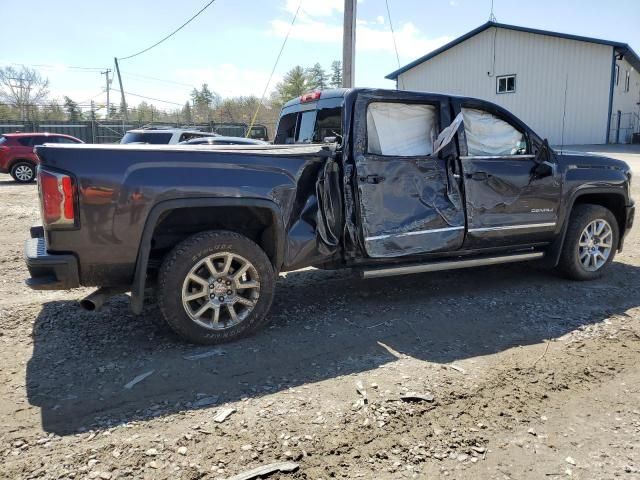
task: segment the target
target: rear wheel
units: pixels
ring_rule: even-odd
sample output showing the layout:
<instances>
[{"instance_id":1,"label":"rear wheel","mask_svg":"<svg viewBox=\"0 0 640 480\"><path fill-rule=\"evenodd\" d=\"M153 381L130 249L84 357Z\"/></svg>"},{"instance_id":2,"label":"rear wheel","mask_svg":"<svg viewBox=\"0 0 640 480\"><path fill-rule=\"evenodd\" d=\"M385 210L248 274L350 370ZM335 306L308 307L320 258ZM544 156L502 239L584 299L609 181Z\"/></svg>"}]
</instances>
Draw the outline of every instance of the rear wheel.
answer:
<instances>
[{"instance_id":1,"label":"rear wheel","mask_svg":"<svg viewBox=\"0 0 640 480\"><path fill-rule=\"evenodd\" d=\"M618 243L619 235L617 220L610 210L598 205L577 205L572 213L566 235L562 253L559 264L559 270L567 277L578 280L590 280L600 277L605 269L613 260Z\"/></svg>"},{"instance_id":2,"label":"rear wheel","mask_svg":"<svg viewBox=\"0 0 640 480\"><path fill-rule=\"evenodd\" d=\"M268 257L257 244L240 234L224 231L210 231L194 235L181 243L165 258L159 274L158 303L166 322L178 335L191 342L201 344L213 344L231 341L251 333L263 324L273 299L275 283L275 275Z\"/></svg>"},{"instance_id":3,"label":"rear wheel","mask_svg":"<svg viewBox=\"0 0 640 480\"><path fill-rule=\"evenodd\" d=\"M16 182L23 183L28 183L32 182L35 178L35 172L36 174L35 166L33 163L25 161L19 161L12 166L10 173L13 178Z\"/></svg>"}]
</instances>

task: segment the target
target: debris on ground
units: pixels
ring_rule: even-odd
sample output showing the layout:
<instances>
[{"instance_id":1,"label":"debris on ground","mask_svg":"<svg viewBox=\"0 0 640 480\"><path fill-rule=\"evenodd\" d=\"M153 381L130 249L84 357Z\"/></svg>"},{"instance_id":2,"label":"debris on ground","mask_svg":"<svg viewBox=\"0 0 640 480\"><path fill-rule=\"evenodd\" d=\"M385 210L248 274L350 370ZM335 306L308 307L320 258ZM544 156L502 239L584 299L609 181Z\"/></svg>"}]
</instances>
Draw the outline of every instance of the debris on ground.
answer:
<instances>
[{"instance_id":1,"label":"debris on ground","mask_svg":"<svg viewBox=\"0 0 640 480\"><path fill-rule=\"evenodd\" d=\"M126 389L131 389L137 384L145 379L151 375L155 372L155 370L151 370L137 376L129 382L123 386Z\"/></svg>"},{"instance_id":2,"label":"debris on ground","mask_svg":"<svg viewBox=\"0 0 640 480\"><path fill-rule=\"evenodd\" d=\"M281 462L279 463L273 463L255 468L228 478L227 480L249 480L267 476L277 472L287 473L296 471L299 467L298 463L288 462Z\"/></svg>"}]
</instances>

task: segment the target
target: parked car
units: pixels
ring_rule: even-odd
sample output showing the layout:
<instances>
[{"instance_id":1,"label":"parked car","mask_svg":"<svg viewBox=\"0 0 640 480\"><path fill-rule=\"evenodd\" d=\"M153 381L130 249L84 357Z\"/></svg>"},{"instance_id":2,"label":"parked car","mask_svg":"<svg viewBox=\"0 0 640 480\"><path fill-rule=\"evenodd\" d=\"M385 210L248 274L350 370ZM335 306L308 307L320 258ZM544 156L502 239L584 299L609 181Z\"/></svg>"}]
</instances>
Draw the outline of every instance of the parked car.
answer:
<instances>
[{"instance_id":1,"label":"parked car","mask_svg":"<svg viewBox=\"0 0 640 480\"><path fill-rule=\"evenodd\" d=\"M606 157L555 151L524 123L503 108L479 99L393 90L355 89L305 95L284 105L277 130L277 145L258 149L185 149L180 147L144 145L122 147L45 145L36 149L41 159L39 174L43 227L32 228L24 256L31 276L26 282L34 289L65 289L86 286L102 287L80 303L89 309L99 308L106 297L129 290L134 313L142 312L145 288L153 284L159 308L168 325L189 342L211 344L233 340L254 331L266 322L275 291L277 273L303 268L346 269L364 278L407 274L524 261L537 261L579 281L598 278L608 267L633 224L635 208L630 195L631 170L626 163ZM339 143L307 144L331 137Z\"/></svg>"},{"instance_id":2,"label":"parked car","mask_svg":"<svg viewBox=\"0 0 640 480\"><path fill-rule=\"evenodd\" d=\"M82 141L74 137L62 134L40 133L8 133L0 135L0 173L9 173L17 183L27 183L35 181L36 167L39 162L37 155L34 152L34 147L45 143L68 144L84 143Z\"/></svg>"},{"instance_id":3,"label":"parked car","mask_svg":"<svg viewBox=\"0 0 640 480\"><path fill-rule=\"evenodd\" d=\"M202 137L180 142L180 144L189 145L268 145L268 142L242 137L218 136L213 137Z\"/></svg>"},{"instance_id":4,"label":"parked car","mask_svg":"<svg viewBox=\"0 0 640 480\"><path fill-rule=\"evenodd\" d=\"M216 136L219 134L181 128L161 127L149 127L137 129L127 131L119 143L124 144L177 144L191 139Z\"/></svg>"}]
</instances>

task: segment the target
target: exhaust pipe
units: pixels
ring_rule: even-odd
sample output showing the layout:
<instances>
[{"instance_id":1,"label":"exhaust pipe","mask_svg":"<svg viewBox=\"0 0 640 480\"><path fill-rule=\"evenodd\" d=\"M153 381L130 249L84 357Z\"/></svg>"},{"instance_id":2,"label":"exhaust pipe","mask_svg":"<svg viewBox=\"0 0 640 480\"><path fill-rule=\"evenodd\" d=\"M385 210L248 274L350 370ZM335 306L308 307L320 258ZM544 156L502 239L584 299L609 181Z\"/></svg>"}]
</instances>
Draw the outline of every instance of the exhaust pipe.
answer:
<instances>
[{"instance_id":1,"label":"exhaust pipe","mask_svg":"<svg viewBox=\"0 0 640 480\"><path fill-rule=\"evenodd\" d=\"M96 311L100 309L103 305L105 301L114 296L126 291L121 288L107 287L100 287L95 291L84 298L79 302L82 308L87 311Z\"/></svg>"}]
</instances>

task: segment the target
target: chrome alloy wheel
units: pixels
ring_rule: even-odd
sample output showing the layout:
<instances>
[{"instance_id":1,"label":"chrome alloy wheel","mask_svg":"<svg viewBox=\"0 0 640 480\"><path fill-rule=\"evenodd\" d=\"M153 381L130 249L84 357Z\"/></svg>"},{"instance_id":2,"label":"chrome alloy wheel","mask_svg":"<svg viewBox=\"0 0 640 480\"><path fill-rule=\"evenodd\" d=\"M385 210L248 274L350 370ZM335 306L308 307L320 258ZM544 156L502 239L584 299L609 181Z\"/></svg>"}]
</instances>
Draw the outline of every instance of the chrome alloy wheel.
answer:
<instances>
[{"instance_id":1,"label":"chrome alloy wheel","mask_svg":"<svg viewBox=\"0 0 640 480\"><path fill-rule=\"evenodd\" d=\"M596 219L589 223L584 229L580 237L578 249L579 260L585 270L593 272L599 270L607 261L611 253L613 245L613 231L610 225L606 220L600 219Z\"/></svg>"},{"instance_id":2,"label":"chrome alloy wheel","mask_svg":"<svg viewBox=\"0 0 640 480\"><path fill-rule=\"evenodd\" d=\"M230 328L238 324L247 318L254 308L258 300L260 292L260 282L256 268L246 259L238 255L228 252L220 252L208 256L198 262L188 273L183 283L182 292L182 301L185 311L194 322L205 328L213 330L222 330Z\"/></svg>"},{"instance_id":3,"label":"chrome alloy wheel","mask_svg":"<svg viewBox=\"0 0 640 480\"><path fill-rule=\"evenodd\" d=\"M31 181L33 177L33 171L29 166L25 165L20 165L15 168L14 173L16 177L17 178L21 181L26 182Z\"/></svg>"}]
</instances>

